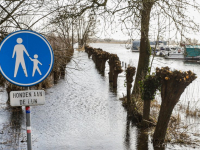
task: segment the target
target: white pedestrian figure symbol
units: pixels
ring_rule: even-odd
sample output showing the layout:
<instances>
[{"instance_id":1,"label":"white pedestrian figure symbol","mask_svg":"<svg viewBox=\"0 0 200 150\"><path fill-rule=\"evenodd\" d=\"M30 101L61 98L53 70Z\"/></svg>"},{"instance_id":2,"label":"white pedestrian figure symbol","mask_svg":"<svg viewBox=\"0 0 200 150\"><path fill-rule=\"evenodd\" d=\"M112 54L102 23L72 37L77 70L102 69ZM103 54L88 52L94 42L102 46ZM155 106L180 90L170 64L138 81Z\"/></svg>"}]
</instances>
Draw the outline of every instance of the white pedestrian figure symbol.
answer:
<instances>
[{"instance_id":1,"label":"white pedestrian figure symbol","mask_svg":"<svg viewBox=\"0 0 200 150\"><path fill-rule=\"evenodd\" d=\"M34 59L33 59L30 57L29 57L31 61L33 61L33 66L34 64L33 69L32 76L34 76L35 72L36 68L38 72L41 76L42 74L38 66L38 62L41 66L42 64L38 59L37 60L38 56L36 53L34 56Z\"/></svg>"},{"instance_id":2,"label":"white pedestrian figure symbol","mask_svg":"<svg viewBox=\"0 0 200 150\"><path fill-rule=\"evenodd\" d=\"M17 38L17 43L19 44L15 45L13 53L12 58L14 58L16 52L16 60L15 64L14 77L16 77L18 71L19 65L20 63L22 67L26 77L28 77L28 76L25 63L24 58L24 51L28 57L29 55L26 49L23 44L20 44L23 42L22 38Z\"/></svg>"}]
</instances>

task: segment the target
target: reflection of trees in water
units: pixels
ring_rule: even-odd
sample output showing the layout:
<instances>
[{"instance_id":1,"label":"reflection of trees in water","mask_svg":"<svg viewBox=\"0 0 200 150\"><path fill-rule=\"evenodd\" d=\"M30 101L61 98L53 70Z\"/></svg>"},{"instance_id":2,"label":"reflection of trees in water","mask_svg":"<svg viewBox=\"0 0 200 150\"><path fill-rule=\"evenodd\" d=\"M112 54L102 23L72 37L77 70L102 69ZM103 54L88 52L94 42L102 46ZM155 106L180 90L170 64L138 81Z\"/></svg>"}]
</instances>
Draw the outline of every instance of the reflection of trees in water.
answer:
<instances>
[{"instance_id":1,"label":"reflection of trees in water","mask_svg":"<svg viewBox=\"0 0 200 150\"><path fill-rule=\"evenodd\" d=\"M7 139L9 140L9 144L10 148L16 149L14 148L18 149L19 147L22 148L21 145L21 143L25 142L25 139L21 139L23 136L21 130L22 132L22 126L24 118L24 116L23 112L21 108L16 108L18 109L12 109L11 111L10 122L10 126L8 128L8 134ZM25 148L26 147L26 143L23 147Z\"/></svg>"},{"instance_id":2,"label":"reflection of trees in water","mask_svg":"<svg viewBox=\"0 0 200 150\"><path fill-rule=\"evenodd\" d=\"M109 86L109 91L115 95L116 97L117 95L117 88L113 88L113 83L110 83Z\"/></svg>"},{"instance_id":3,"label":"reflection of trees in water","mask_svg":"<svg viewBox=\"0 0 200 150\"><path fill-rule=\"evenodd\" d=\"M149 137L148 133L148 129L137 128L138 133L137 138L137 150L148 150L152 148L150 147L149 146L149 142L148 137ZM132 141L131 143L131 138L130 131L132 120L131 122L130 117L128 120L128 113L127 115L126 126L125 137L124 141L125 149L128 150L134 150L131 147ZM165 147L154 147L154 150L165 150Z\"/></svg>"},{"instance_id":4,"label":"reflection of trees in water","mask_svg":"<svg viewBox=\"0 0 200 150\"><path fill-rule=\"evenodd\" d=\"M148 150L148 132L146 130L142 129L138 129L137 144L137 150Z\"/></svg>"},{"instance_id":5,"label":"reflection of trees in water","mask_svg":"<svg viewBox=\"0 0 200 150\"><path fill-rule=\"evenodd\" d=\"M8 111L5 115L9 114L7 122L3 123L2 126L2 131L0 135L1 142L0 143L0 149L10 150L21 149L26 149L26 143L23 143L21 142L26 140L21 138L23 138L22 131L22 124L24 124L24 116L23 112L21 108L13 107L8 106L5 110Z\"/></svg>"},{"instance_id":6,"label":"reflection of trees in water","mask_svg":"<svg viewBox=\"0 0 200 150\"><path fill-rule=\"evenodd\" d=\"M165 146L159 147L154 146L154 150L165 150Z\"/></svg>"},{"instance_id":7,"label":"reflection of trees in water","mask_svg":"<svg viewBox=\"0 0 200 150\"><path fill-rule=\"evenodd\" d=\"M130 144L130 119L128 119L128 112L127 115L126 126L125 139L124 144L127 150L128 150L132 149L130 147L131 142Z\"/></svg>"},{"instance_id":8,"label":"reflection of trees in water","mask_svg":"<svg viewBox=\"0 0 200 150\"><path fill-rule=\"evenodd\" d=\"M137 144L137 150L148 150L152 148L150 146L149 148L149 143L148 136L149 138L148 129L146 129L138 128ZM152 149L157 150L165 150L165 147L156 147L156 146Z\"/></svg>"}]
</instances>

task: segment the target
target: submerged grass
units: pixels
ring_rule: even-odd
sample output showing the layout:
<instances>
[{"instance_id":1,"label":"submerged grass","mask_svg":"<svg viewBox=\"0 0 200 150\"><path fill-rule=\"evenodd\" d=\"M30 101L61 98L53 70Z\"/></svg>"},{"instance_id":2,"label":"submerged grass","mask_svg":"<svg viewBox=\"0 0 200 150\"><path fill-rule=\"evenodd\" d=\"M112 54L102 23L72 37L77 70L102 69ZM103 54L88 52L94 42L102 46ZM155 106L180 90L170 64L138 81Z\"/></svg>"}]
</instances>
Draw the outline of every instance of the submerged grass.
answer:
<instances>
[{"instance_id":1,"label":"submerged grass","mask_svg":"<svg viewBox=\"0 0 200 150\"><path fill-rule=\"evenodd\" d=\"M174 144L178 144L186 146L190 145L190 146L194 148L200 146L200 133L196 133L195 131L191 132L200 125L198 123L190 122L186 121L187 117L192 117L196 119L199 117L200 113L198 109L193 107L189 108L189 102L188 105L185 105L181 104L177 105L175 110L174 110L173 114L170 119L170 122L169 122L166 136L165 140L165 144L169 143L173 145ZM152 102L151 100L151 119L152 123L156 124L160 109L160 104L157 100L153 100ZM137 112L139 112L142 116L143 108L143 100L140 98L136 98L138 99L134 99L135 101ZM126 109L127 107L126 96L125 96L119 100L122 100L122 104ZM155 127L153 126L152 125L149 129L149 133L153 138L153 135Z\"/></svg>"},{"instance_id":2,"label":"submerged grass","mask_svg":"<svg viewBox=\"0 0 200 150\"><path fill-rule=\"evenodd\" d=\"M189 102L188 105L179 104L177 107L177 108L171 117L169 122L166 136L165 140L165 144L169 143L174 144L180 144L185 146L189 145L193 147L194 148L200 146L200 134L198 133L192 133L192 130L196 130L196 127L200 125L198 123L194 124L196 123L186 121L187 117L195 117L195 119L198 119L198 115L199 113L198 109L189 109ZM160 105L157 100L153 100L151 104L151 115L153 119L154 117L154 121L156 121L158 117L160 108ZM154 128L150 128L152 129L150 133L151 136L153 136L154 130ZM176 115L174 114L177 113Z\"/></svg>"}]
</instances>

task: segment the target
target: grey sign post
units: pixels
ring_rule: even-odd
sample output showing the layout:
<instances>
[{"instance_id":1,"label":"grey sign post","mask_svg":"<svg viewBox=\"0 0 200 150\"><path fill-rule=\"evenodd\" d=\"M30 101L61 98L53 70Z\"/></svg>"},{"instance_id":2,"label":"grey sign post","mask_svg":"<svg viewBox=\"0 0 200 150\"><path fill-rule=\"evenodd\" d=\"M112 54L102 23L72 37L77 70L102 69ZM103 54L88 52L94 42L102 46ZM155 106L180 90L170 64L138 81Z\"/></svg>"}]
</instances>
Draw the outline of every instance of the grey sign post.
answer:
<instances>
[{"instance_id":1,"label":"grey sign post","mask_svg":"<svg viewBox=\"0 0 200 150\"><path fill-rule=\"evenodd\" d=\"M30 113L30 106L26 106L26 121L27 135L27 146L28 150L32 150L32 146L31 133L31 128Z\"/></svg>"},{"instance_id":2,"label":"grey sign post","mask_svg":"<svg viewBox=\"0 0 200 150\"><path fill-rule=\"evenodd\" d=\"M26 106L26 122L27 136L27 148L28 150L32 150L32 146L31 133L31 127L30 112L30 106ZM26 90L29 90L29 87L26 87Z\"/></svg>"},{"instance_id":3,"label":"grey sign post","mask_svg":"<svg viewBox=\"0 0 200 150\"><path fill-rule=\"evenodd\" d=\"M29 87L25 87L25 91L11 91L10 94L10 105L13 106L25 106L26 110L26 120L27 138L27 148L28 150L32 150L31 130L31 121L30 106L42 105L45 104L45 91L43 90L29 90Z\"/></svg>"}]
</instances>

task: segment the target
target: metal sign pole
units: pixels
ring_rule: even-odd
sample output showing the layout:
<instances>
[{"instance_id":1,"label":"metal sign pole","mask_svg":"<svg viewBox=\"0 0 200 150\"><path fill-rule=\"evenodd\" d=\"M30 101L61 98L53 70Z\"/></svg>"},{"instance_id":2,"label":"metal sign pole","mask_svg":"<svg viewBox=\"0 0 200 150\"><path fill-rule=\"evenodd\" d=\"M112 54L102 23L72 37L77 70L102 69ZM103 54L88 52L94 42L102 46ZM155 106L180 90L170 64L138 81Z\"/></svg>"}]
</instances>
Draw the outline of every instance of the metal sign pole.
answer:
<instances>
[{"instance_id":1,"label":"metal sign pole","mask_svg":"<svg viewBox=\"0 0 200 150\"><path fill-rule=\"evenodd\" d=\"M27 148L28 150L32 150L32 146L31 133L31 128L30 113L30 106L26 106L26 121L27 135ZM27 87L26 90L29 90L29 87Z\"/></svg>"}]
</instances>

